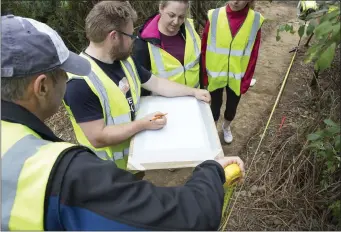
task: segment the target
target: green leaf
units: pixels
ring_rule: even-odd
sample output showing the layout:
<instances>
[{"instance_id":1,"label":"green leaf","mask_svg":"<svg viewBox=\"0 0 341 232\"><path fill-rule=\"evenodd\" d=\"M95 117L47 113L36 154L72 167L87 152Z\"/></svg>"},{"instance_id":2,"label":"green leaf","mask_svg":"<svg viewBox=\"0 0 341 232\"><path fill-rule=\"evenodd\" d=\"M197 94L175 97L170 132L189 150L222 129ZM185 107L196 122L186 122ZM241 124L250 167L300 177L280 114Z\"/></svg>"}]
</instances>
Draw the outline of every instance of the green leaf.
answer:
<instances>
[{"instance_id":1,"label":"green leaf","mask_svg":"<svg viewBox=\"0 0 341 232\"><path fill-rule=\"evenodd\" d=\"M340 22L335 29L334 27L333 30L331 40L337 43L340 43L341 38L340 27Z\"/></svg>"},{"instance_id":2,"label":"green leaf","mask_svg":"<svg viewBox=\"0 0 341 232\"><path fill-rule=\"evenodd\" d=\"M276 37L276 41L279 41L281 38L278 34Z\"/></svg>"},{"instance_id":3,"label":"green leaf","mask_svg":"<svg viewBox=\"0 0 341 232\"><path fill-rule=\"evenodd\" d=\"M311 24L309 24L306 30L306 35L309 36L312 34L315 28L315 26Z\"/></svg>"},{"instance_id":4,"label":"green leaf","mask_svg":"<svg viewBox=\"0 0 341 232\"><path fill-rule=\"evenodd\" d=\"M341 219L340 220L341 216L341 201L339 200L335 201L328 207L328 208L332 210L332 213L335 218L339 218L340 221Z\"/></svg>"},{"instance_id":5,"label":"green leaf","mask_svg":"<svg viewBox=\"0 0 341 232\"><path fill-rule=\"evenodd\" d=\"M323 142L321 141L315 141L313 142L306 147L309 148L310 148L316 151L319 150L324 149L323 144Z\"/></svg>"},{"instance_id":6,"label":"green leaf","mask_svg":"<svg viewBox=\"0 0 341 232\"><path fill-rule=\"evenodd\" d=\"M331 160L327 160L327 168L328 172L332 174L333 173L334 173L336 168L336 164L332 161Z\"/></svg>"},{"instance_id":7,"label":"green leaf","mask_svg":"<svg viewBox=\"0 0 341 232\"><path fill-rule=\"evenodd\" d=\"M331 136L336 135L334 134L340 133L340 128L338 127L328 127L326 130L331 133Z\"/></svg>"},{"instance_id":8,"label":"green leaf","mask_svg":"<svg viewBox=\"0 0 341 232\"><path fill-rule=\"evenodd\" d=\"M325 13L329 10L321 10L310 14L306 17L306 20L309 21L312 19L315 19L322 16L324 12Z\"/></svg>"},{"instance_id":9,"label":"green leaf","mask_svg":"<svg viewBox=\"0 0 341 232\"><path fill-rule=\"evenodd\" d=\"M319 71L323 71L331 66L331 64L334 58L336 46L336 43L332 43L321 55L319 59L318 59L316 63Z\"/></svg>"},{"instance_id":10,"label":"green leaf","mask_svg":"<svg viewBox=\"0 0 341 232\"><path fill-rule=\"evenodd\" d=\"M314 141L322 137L321 136L321 135L314 133L310 134L307 136L307 138L309 141Z\"/></svg>"},{"instance_id":11,"label":"green leaf","mask_svg":"<svg viewBox=\"0 0 341 232\"><path fill-rule=\"evenodd\" d=\"M324 150L320 150L317 154L318 157L324 159L326 156L326 152Z\"/></svg>"},{"instance_id":12,"label":"green leaf","mask_svg":"<svg viewBox=\"0 0 341 232\"><path fill-rule=\"evenodd\" d=\"M304 34L305 30L305 25L301 25L298 30L298 33L301 38Z\"/></svg>"},{"instance_id":13,"label":"green leaf","mask_svg":"<svg viewBox=\"0 0 341 232\"><path fill-rule=\"evenodd\" d=\"M287 31L287 32L291 30L291 26L288 24L286 24L285 27L285 31Z\"/></svg>"},{"instance_id":14,"label":"green leaf","mask_svg":"<svg viewBox=\"0 0 341 232\"><path fill-rule=\"evenodd\" d=\"M328 34L330 30L331 25L329 21L326 21L322 23L315 28L315 34L317 38L319 38L326 34Z\"/></svg>"},{"instance_id":15,"label":"green leaf","mask_svg":"<svg viewBox=\"0 0 341 232\"><path fill-rule=\"evenodd\" d=\"M323 44L315 44L313 45L307 50L305 59L304 60L304 61L306 64L313 61L315 59L316 59L321 51L321 49L323 46Z\"/></svg>"},{"instance_id":16,"label":"green leaf","mask_svg":"<svg viewBox=\"0 0 341 232\"><path fill-rule=\"evenodd\" d=\"M340 15L340 9L330 12L326 13L323 17L322 16L320 22L322 23L327 22L331 20Z\"/></svg>"},{"instance_id":17,"label":"green leaf","mask_svg":"<svg viewBox=\"0 0 341 232\"><path fill-rule=\"evenodd\" d=\"M333 120L329 119L325 119L324 122L326 125L334 127L339 127Z\"/></svg>"},{"instance_id":18,"label":"green leaf","mask_svg":"<svg viewBox=\"0 0 341 232\"><path fill-rule=\"evenodd\" d=\"M315 27L319 24L317 20L318 19L313 19L309 21L309 25L308 26L310 25Z\"/></svg>"},{"instance_id":19,"label":"green leaf","mask_svg":"<svg viewBox=\"0 0 341 232\"><path fill-rule=\"evenodd\" d=\"M278 29L278 31L283 31L287 28L286 27L287 24L283 25L280 25Z\"/></svg>"}]
</instances>

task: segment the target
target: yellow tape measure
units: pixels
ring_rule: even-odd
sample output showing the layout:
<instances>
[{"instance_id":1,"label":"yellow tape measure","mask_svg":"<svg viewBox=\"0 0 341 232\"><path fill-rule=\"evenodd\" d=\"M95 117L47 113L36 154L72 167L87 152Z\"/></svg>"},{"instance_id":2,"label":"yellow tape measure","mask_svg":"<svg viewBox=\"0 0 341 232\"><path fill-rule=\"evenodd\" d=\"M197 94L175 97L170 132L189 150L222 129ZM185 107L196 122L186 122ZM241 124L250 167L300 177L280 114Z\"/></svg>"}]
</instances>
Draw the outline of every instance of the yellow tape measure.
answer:
<instances>
[{"instance_id":1,"label":"yellow tape measure","mask_svg":"<svg viewBox=\"0 0 341 232\"><path fill-rule=\"evenodd\" d=\"M224 198L223 206L222 211L222 218L226 212L227 208L229 204L230 198L232 197L234 190L234 188L237 183L242 177L242 173L240 167L237 165L239 164L231 164L224 168L226 181L224 185L223 185L225 193Z\"/></svg>"},{"instance_id":2,"label":"yellow tape measure","mask_svg":"<svg viewBox=\"0 0 341 232\"><path fill-rule=\"evenodd\" d=\"M226 181L224 185L224 187L226 187L231 186L235 184L239 181L242 176L242 173L240 167L239 168L238 164L231 164L224 168Z\"/></svg>"}]
</instances>

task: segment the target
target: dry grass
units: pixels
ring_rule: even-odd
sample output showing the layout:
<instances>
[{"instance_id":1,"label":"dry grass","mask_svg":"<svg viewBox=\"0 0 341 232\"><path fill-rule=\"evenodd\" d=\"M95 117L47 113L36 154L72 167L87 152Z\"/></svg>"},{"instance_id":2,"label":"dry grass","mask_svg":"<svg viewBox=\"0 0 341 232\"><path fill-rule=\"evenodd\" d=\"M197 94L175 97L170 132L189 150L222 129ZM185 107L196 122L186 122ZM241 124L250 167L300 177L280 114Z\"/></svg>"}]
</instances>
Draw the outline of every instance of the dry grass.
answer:
<instances>
[{"instance_id":1,"label":"dry grass","mask_svg":"<svg viewBox=\"0 0 341 232\"><path fill-rule=\"evenodd\" d=\"M312 77L312 66L303 64L303 52L300 52L294 65L284 93L268 130L267 135L259 152L256 156L252 166L248 167L249 173L243 188L236 191L235 198L231 200L231 206L238 194L240 194L227 226L228 230L340 230L341 226L336 224L336 219L332 217L328 206L333 200L340 199L341 175L340 170L334 177L334 182L326 188L321 186L320 182L325 163L318 160L306 147L307 143L306 136L317 129L325 118L331 118L336 121L340 122L339 114L340 110L340 74L339 55L335 60L333 68L322 74L319 81L320 91L312 90L309 85ZM244 152L241 156L246 160L246 164L250 164L259 141L265 125L258 129L260 130L248 142ZM280 128L283 117L285 117L284 125Z\"/></svg>"},{"instance_id":2,"label":"dry grass","mask_svg":"<svg viewBox=\"0 0 341 232\"><path fill-rule=\"evenodd\" d=\"M68 114L64 106L65 105L61 105L58 112L52 116L52 117L45 121L45 122L58 137L66 141L74 143L78 143L77 142L72 126L70 119L68 118Z\"/></svg>"}]
</instances>

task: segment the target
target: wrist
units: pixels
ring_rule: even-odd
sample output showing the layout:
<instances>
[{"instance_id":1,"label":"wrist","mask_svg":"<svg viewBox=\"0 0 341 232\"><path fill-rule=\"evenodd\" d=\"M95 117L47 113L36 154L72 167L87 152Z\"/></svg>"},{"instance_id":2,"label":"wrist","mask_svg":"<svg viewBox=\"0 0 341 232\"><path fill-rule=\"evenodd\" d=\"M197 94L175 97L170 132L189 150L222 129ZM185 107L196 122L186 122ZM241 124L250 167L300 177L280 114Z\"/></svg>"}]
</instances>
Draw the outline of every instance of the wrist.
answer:
<instances>
[{"instance_id":1,"label":"wrist","mask_svg":"<svg viewBox=\"0 0 341 232\"><path fill-rule=\"evenodd\" d=\"M197 89L193 88L191 90L191 94L190 95L195 97L196 95Z\"/></svg>"},{"instance_id":2,"label":"wrist","mask_svg":"<svg viewBox=\"0 0 341 232\"><path fill-rule=\"evenodd\" d=\"M139 119L141 120L137 120L133 122L137 132L139 132L147 129L147 122L146 124L145 120Z\"/></svg>"}]
</instances>

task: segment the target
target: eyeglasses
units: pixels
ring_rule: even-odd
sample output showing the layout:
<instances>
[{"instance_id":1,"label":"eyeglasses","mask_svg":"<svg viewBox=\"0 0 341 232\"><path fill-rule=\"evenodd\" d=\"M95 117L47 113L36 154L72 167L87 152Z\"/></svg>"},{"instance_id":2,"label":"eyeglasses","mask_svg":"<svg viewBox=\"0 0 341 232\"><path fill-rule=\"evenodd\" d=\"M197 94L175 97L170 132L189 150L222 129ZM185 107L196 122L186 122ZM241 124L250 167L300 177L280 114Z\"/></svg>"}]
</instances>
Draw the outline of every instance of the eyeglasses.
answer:
<instances>
[{"instance_id":1,"label":"eyeglasses","mask_svg":"<svg viewBox=\"0 0 341 232\"><path fill-rule=\"evenodd\" d=\"M133 40L138 39L138 36L130 34L120 31L116 30L117 32L124 35L129 37Z\"/></svg>"}]
</instances>

